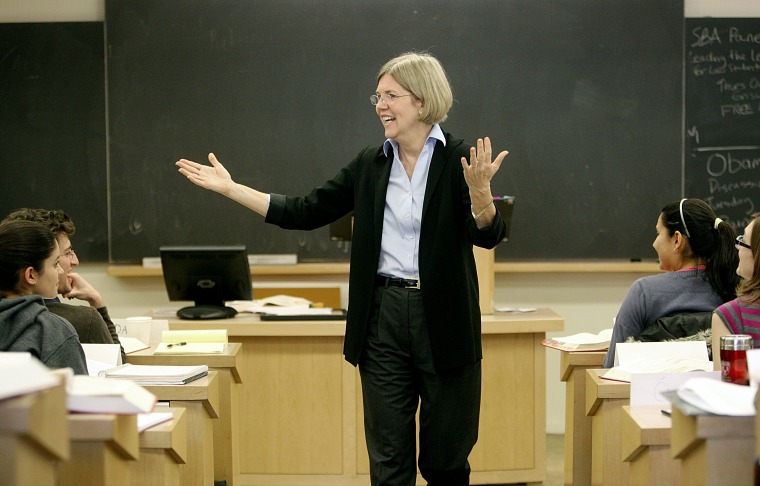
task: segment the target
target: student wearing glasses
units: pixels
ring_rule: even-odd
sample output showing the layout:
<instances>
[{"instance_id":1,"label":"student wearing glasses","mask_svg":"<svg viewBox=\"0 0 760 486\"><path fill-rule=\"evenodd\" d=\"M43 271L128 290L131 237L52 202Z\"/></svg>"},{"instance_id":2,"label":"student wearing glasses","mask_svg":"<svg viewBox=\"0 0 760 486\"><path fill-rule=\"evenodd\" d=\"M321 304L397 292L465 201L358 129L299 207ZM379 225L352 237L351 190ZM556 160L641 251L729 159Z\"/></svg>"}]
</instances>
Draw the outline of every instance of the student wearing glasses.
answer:
<instances>
[{"instance_id":1,"label":"student wearing glasses","mask_svg":"<svg viewBox=\"0 0 760 486\"><path fill-rule=\"evenodd\" d=\"M55 237L41 224L29 221L8 221L0 224L0 351L28 352L50 368L72 368L75 374L88 374L86 359L75 330L68 321L52 313L46 307L43 299L56 296L59 276L63 271L59 264L61 256Z\"/></svg>"},{"instance_id":2,"label":"student wearing glasses","mask_svg":"<svg viewBox=\"0 0 760 486\"><path fill-rule=\"evenodd\" d=\"M75 305L64 303L56 296L45 301L49 310L69 321L75 327L81 343L108 344L120 344L119 338L102 296L95 288L80 275L72 270L79 265L79 259L73 249L70 237L76 232L75 224L63 210L55 210L20 208L8 215L5 220L21 220L34 221L42 224L49 229L56 238L61 252L60 265L64 271L59 277L58 294L65 298L86 301L90 306ZM122 362L126 362L126 354L121 347Z\"/></svg>"},{"instance_id":3,"label":"student wearing glasses","mask_svg":"<svg viewBox=\"0 0 760 486\"><path fill-rule=\"evenodd\" d=\"M713 314L712 323L712 342L713 350L720 350L720 336L731 334L747 334L753 337L753 348L760 347L760 260L756 256L760 250L760 213L755 213L745 229L744 234L737 236L736 241L736 247L739 261L736 272L741 279L737 291L738 297L718 307ZM714 359L715 370L721 370L721 364L719 359Z\"/></svg>"},{"instance_id":4,"label":"student wearing glasses","mask_svg":"<svg viewBox=\"0 0 760 486\"><path fill-rule=\"evenodd\" d=\"M444 132L440 125L447 117L453 98L448 80L438 60L428 54L408 53L388 61L376 76L376 90L370 99L385 133L382 145L366 148L333 178L303 197L268 194L235 183L213 154L209 154L210 167L183 159L178 161L179 172L196 185L220 193L264 216L266 221L286 229L308 230L327 225L354 211L354 221L350 260L349 301L344 349L345 360L359 367L364 403L364 417L372 485L414 486L417 466L430 485L464 485L470 483L468 457L478 437L482 349L477 277L472 245L492 249L504 236L507 228L493 202L490 182L508 153L504 150L493 159L490 139L479 139L474 148ZM416 463L415 411L420 413L419 458Z\"/></svg>"},{"instance_id":5,"label":"student wearing glasses","mask_svg":"<svg viewBox=\"0 0 760 486\"><path fill-rule=\"evenodd\" d=\"M736 232L732 226L718 218L710 206L700 199L689 198L669 204L662 209L656 224L656 236L653 246L658 256L660 267L665 273L641 278L634 282L621 306L613 327L613 332L609 348L603 364L604 368L613 367L616 344L638 338L645 328L662 317L688 313L711 312L721 304L734 298L738 278L735 271L738 259L734 247ZM711 328L706 320L706 331Z\"/></svg>"}]
</instances>

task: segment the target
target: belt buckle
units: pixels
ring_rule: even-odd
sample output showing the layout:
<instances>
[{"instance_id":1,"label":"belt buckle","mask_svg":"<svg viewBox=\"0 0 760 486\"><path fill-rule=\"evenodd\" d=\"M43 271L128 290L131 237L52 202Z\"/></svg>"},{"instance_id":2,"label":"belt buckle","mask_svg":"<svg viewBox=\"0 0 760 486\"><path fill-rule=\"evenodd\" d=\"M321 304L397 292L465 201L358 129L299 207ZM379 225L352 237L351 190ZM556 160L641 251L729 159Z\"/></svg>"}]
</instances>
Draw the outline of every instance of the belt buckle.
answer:
<instances>
[{"instance_id":1,"label":"belt buckle","mask_svg":"<svg viewBox=\"0 0 760 486\"><path fill-rule=\"evenodd\" d=\"M419 290L420 288L420 280L418 279L414 280L408 279L407 278L405 288L411 289L415 289ZM411 281L415 281L414 285L410 285Z\"/></svg>"}]
</instances>

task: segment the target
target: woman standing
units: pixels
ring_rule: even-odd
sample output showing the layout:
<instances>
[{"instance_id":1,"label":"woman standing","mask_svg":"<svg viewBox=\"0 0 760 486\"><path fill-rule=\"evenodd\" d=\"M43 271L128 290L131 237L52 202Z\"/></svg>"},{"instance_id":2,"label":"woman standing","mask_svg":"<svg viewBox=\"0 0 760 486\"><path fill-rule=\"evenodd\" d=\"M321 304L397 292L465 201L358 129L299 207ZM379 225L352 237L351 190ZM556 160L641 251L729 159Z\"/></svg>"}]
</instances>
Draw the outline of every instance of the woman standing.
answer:
<instances>
[{"instance_id":1,"label":"woman standing","mask_svg":"<svg viewBox=\"0 0 760 486\"><path fill-rule=\"evenodd\" d=\"M68 321L53 314L46 307L43 298L54 298L57 294L59 276L63 271L59 264L60 252L56 239L50 231L39 223L27 221L8 221L0 224L0 351L28 352L50 368L72 368L76 374L88 374L85 356L75 330Z\"/></svg>"},{"instance_id":2,"label":"woman standing","mask_svg":"<svg viewBox=\"0 0 760 486\"><path fill-rule=\"evenodd\" d=\"M379 71L371 102L384 129L385 143L364 149L333 178L303 197L267 194L236 183L212 153L209 157L210 167L183 159L177 162L180 172L195 184L227 196L264 216L266 221L286 229L312 229L324 226L353 211L354 219L350 266L348 311L344 350L346 361L359 366L364 404L365 424L372 485L411 486L415 484L415 412L420 406L419 470L429 484L464 485L469 483L468 457L477 439L479 415L482 347L477 278L472 245L492 249L505 235L506 227L493 203L490 181L508 153L504 150L493 160L490 139L479 139L473 148L443 132L439 124L445 120L454 99L447 78L438 60L428 54L408 53L388 61Z\"/></svg>"}]
</instances>

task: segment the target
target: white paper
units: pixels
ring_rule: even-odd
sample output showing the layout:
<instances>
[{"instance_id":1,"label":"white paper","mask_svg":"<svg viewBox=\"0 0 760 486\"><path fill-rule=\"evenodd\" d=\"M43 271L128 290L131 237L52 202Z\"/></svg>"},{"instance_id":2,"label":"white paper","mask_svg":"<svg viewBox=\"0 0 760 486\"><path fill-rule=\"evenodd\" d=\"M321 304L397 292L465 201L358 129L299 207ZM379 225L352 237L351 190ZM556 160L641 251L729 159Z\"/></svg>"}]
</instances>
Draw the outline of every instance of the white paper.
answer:
<instances>
[{"instance_id":1,"label":"white paper","mask_svg":"<svg viewBox=\"0 0 760 486\"><path fill-rule=\"evenodd\" d=\"M633 374L631 378L630 401L631 407L646 406L660 406L665 409L670 409L671 405L669 400L662 396L662 392L678 389L682 384L691 379L700 377L712 379L720 381L720 372L716 371L695 371L693 372L671 373L651 373Z\"/></svg>"},{"instance_id":2,"label":"white paper","mask_svg":"<svg viewBox=\"0 0 760 486\"><path fill-rule=\"evenodd\" d=\"M706 378L694 378L687 381L678 388L677 394L680 399L694 406L707 412L719 415L736 416L755 416L754 402L755 392L748 386L733 384Z\"/></svg>"},{"instance_id":3,"label":"white paper","mask_svg":"<svg viewBox=\"0 0 760 486\"><path fill-rule=\"evenodd\" d=\"M81 345L85 354L87 362L89 374L92 376L97 376L97 373L93 373L92 367L99 368L99 363L105 364L110 368L120 365L121 351L118 344L104 344L82 343Z\"/></svg>"},{"instance_id":4,"label":"white paper","mask_svg":"<svg viewBox=\"0 0 760 486\"><path fill-rule=\"evenodd\" d=\"M150 343L152 325L153 321L150 317L145 317L141 319L130 318L122 319L113 318L112 320L116 328L117 333L120 339L123 337L128 337L133 338L143 343ZM127 352L125 346L125 352Z\"/></svg>"},{"instance_id":5,"label":"white paper","mask_svg":"<svg viewBox=\"0 0 760 486\"><path fill-rule=\"evenodd\" d=\"M159 424L173 419L173 414L170 412L151 412L149 413L141 413L137 414L137 424L138 432L142 432L147 429Z\"/></svg>"},{"instance_id":6,"label":"white paper","mask_svg":"<svg viewBox=\"0 0 760 486\"><path fill-rule=\"evenodd\" d=\"M0 400L25 394L49 388L60 384L60 379L43 364L29 353L23 352L0 352Z\"/></svg>"},{"instance_id":7,"label":"white paper","mask_svg":"<svg viewBox=\"0 0 760 486\"><path fill-rule=\"evenodd\" d=\"M626 366L647 358L658 358L667 357L702 360L709 360L706 343L704 340L696 341L656 342L632 343L620 343L616 344L616 348L614 364L616 366L621 365Z\"/></svg>"},{"instance_id":8,"label":"white paper","mask_svg":"<svg viewBox=\"0 0 760 486\"><path fill-rule=\"evenodd\" d=\"M126 354L129 354L140 350L149 348L150 345L142 341L131 337L123 336L119 338L119 339L122 346Z\"/></svg>"}]
</instances>

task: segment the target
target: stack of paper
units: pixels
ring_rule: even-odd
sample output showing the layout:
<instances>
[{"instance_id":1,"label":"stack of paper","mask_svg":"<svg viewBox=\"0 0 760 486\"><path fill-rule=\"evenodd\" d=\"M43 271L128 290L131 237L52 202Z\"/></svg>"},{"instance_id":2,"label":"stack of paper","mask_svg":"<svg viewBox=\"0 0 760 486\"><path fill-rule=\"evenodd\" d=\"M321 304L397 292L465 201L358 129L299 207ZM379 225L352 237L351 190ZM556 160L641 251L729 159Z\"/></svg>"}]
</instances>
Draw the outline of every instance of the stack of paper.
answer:
<instances>
[{"instance_id":1,"label":"stack of paper","mask_svg":"<svg viewBox=\"0 0 760 486\"><path fill-rule=\"evenodd\" d=\"M128 380L143 385L176 385L189 383L208 374L208 365L188 366L134 365L130 363L101 372L99 376L122 380Z\"/></svg>"},{"instance_id":2,"label":"stack of paper","mask_svg":"<svg viewBox=\"0 0 760 486\"><path fill-rule=\"evenodd\" d=\"M193 330L163 331L162 337L162 341L157 347L153 354L222 354L228 341L227 329L221 329L219 330Z\"/></svg>"},{"instance_id":3,"label":"stack of paper","mask_svg":"<svg viewBox=\"0 0 760 486\"><path fill-rule=\"evenodd\" d=\"M21 352L1 352L0 357L0 400L46 389L58 385L61 381L60 377L51 372L47 367L29 353Z\"/></svg>"},{"instance_id":4,"label":"stack of paper","mask_svg":"<svg viewBox=\"0 0 760 486\"><path fill-rule=\"evenodd\" d=\"M588 333L581 333L563 337L557 337L543 340L541 344L545 346L566 351L595 351L608 350L612 333L612 328L603 330L596 334Z\"/></svg>"},{"instance_id":5,"label":"stack of paper","mask_svg":"<svg viewBox=\"0 0 760 486\"><path fill-rule=\"evenodd\" d=\"M132 414L151 412L157 400L154 395L135 383L128 381L121 381L83 375L77 375L70 378L67 383L67 400L68 410L74 412L97 413Z\"/></svg>"},{"instance_id":6,"label":"stack of paper","mask_svg":"<svg viewBox=\"0 0 760 486\"><path fill-rule=\"evenodd\" d=\"M741 416L755 416L754 399L757 391L750 387L706 378L695 378L687 381L678 388L677 394L680 399L697 408L716 415Z\"/></svg>"}]
</instances>

